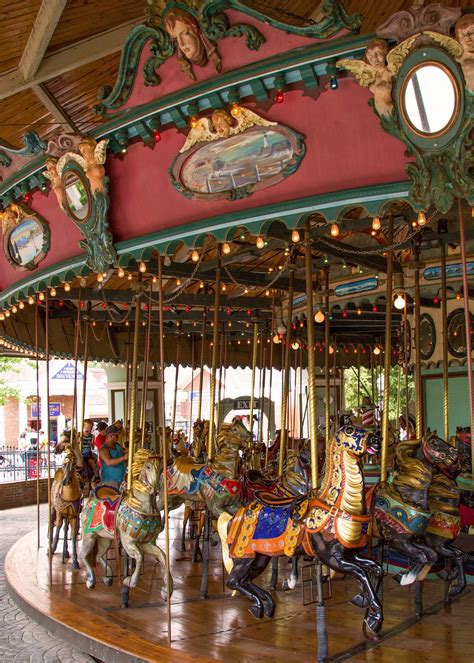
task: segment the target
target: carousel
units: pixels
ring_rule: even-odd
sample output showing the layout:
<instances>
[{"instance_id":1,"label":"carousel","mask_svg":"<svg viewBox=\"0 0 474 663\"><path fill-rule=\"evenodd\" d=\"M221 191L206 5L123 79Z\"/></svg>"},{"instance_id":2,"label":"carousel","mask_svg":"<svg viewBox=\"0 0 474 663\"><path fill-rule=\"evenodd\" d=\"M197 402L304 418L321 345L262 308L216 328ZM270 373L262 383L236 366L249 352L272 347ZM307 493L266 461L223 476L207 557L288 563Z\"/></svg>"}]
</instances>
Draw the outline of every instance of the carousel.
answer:
<instances>
[{"instance_id":1,"label":"carousel","mask_svg":"<svg viewBox=\"0 0 474 663\"><path fill-rule=\"evenodd\" d=\"M357 1L152 0L122 4L127 28L105 0L119 44L98 56L91 45L73 46L61 61L83 52L85 59L54 78L51 73L62 30L73 34L77 17L67 4L41 36L54 44L35 68L26 49L12 87L38 89L69 123L69 130L39 130L35 121L24 121L22 145L0 144L0 194L3 246L0 268L0 346L3 356L26 356L37 366L56 357L71 360L76 378L72 418L55 447L63 466L48 477L49 518L11 548L4 566L11 595L30 616L100 661L286 661L293 655L303 661L384 660L468 661L472 648L474 495L472 429L474 422L473 324L474 270L474 119L474 17L469 2L401 5ZM88 452L87 369L93 362L107 366L109 383L117 383L106 434L107 461ZM189 374L192 391L185 424L178 418L180 378ZM81 35L98 34L97 17L83 15ZM49 400L49 370L37 393ZM243 381L239 398L229 388L230 379ZM124 470L121 476L108 472L110 459ZM79 370L85 387L76 388Z\"/></svg>"}]
</instances>

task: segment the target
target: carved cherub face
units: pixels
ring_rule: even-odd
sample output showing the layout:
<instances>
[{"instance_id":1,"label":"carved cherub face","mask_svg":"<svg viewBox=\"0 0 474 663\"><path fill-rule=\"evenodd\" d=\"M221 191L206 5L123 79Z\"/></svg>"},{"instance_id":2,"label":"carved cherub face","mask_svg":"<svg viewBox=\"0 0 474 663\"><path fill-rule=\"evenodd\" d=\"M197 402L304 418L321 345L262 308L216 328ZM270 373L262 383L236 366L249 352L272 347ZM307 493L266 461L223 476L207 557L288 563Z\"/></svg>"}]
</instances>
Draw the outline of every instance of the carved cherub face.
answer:
<instances>
[{"instance_id":1,"label":"carved cherub face","mask_svg":"<svg viewBox=\"0 0 474 663\"><path fill-rule=\"evenodd\" d=\"M468 14L461 17L456 24L456 37L463 48L465 53L474 53L474 14Z\"/></svg>"},{"instance_id":2,"label":"carved cherub face","mask_svg":"<svg viewBox=\"0 0 474 663\"><path fill-rule=\"evenodd\" d=\"M381 40L373 40L368 46L365 53L365 58L369 64L376 68L380 68L385 67L386 60L386 56L388 51L387 45Z\"/></svg>"},{"instance_id":3,"label":"carved cherub face","mask_svg":"<svg viewBox=\"0 0 474 663\"><path fill-rule=\"evenodd\" d=\"M78 148L81 154L84 158L87 161L94 160L94 153L95 145L88 141L83 141L79 144Z\"/></svg>"},{"instance_id":4,"label":"carved cherub face","mask_svg":"<svg viewBox=\"0 0 474 663\"><path fill-rule=\"evenodd\" d=\"M212 115L212 121L215 129L218 135L225 138L229 136L232 123L232 118L226 111L222 110L216 110Z\"/></svg>"},{"instance_id":5,"label":"carved cherub face","mask_svg":"<svg viewBox=\"0 0 474 663\"><path fill-rule=\"evenodd\" d=\"M180 10L176 10L169 13L166 19L165 26L166 30L173 40L175 40L180 50L189 61L194 63L198 63L203 59L204 47L201 37L201 31L198 24L192 16L186 12Z\"/></svg>"}]
</instances>

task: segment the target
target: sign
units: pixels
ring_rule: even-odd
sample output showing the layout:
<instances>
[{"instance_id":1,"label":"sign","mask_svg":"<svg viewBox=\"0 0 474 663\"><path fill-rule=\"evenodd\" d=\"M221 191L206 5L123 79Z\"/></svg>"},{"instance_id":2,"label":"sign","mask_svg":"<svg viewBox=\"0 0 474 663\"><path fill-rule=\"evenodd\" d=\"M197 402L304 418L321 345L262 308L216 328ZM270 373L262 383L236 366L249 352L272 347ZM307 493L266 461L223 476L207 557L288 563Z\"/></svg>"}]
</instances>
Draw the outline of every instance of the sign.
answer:
<instances>
[{"instance_id":1,"label":"sign","mask_svg":"<svg viewBox=\"0 0 474 663\"><path fill-rule=\"evenodd\" d=\"M233 405L233 409L236 410L250 410L251 402L250 403L250 398L246 399L247 398L242 398L240 399L235 399ZM254 402L254 410L258 410L260 408L260 404L259 399L255 399Z\"/></svg>"},{"instance_id":2,"label":"sign","mask_svg":"<svg viewBox=\"0 0 474 663\"><path fill-rule=\"evenodd\" d=\"M199 391L192 391L190 397L191 401L199 401ZM203 392L202 395L202 402L209 402L210 400L210 393L208 392Z\"/></svg>"},{"instance_id":3,"label":"sign","mask_svg":"<svg viewBox=\"0 0 474 663\"><path fill-rule=\"evenodd\" d=\"M71 362L67 362L51 379L64 380L74 380L75 375L74 368L74 364ZM78 380L84 380L84 375L78 368L76 374Z\"/></svg>"},{"instance_id":4,"label":"sign","mask_svg":"<svg viewBox=\"0 0 474 663\"><path fill-rule=\"evenodd\" d=\"M61 413L61 403L49 403L49 417L54 418L59 417ZM31 407L31 418L34 419L41 418L41 405L37 403L33 403Z\"/></svg>"}]
</instances>

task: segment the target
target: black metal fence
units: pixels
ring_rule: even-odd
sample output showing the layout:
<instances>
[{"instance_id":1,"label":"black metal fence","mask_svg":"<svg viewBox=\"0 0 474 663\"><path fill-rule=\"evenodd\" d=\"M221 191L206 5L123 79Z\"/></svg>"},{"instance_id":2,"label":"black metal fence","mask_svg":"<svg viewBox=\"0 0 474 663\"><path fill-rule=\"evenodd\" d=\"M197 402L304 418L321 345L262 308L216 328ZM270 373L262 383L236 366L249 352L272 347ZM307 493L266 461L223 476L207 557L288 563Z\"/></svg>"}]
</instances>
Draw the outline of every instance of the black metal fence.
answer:
<instances>
[{"instance_id":1,"label":"black metal fence","mask_svg":"<svg viewBox=\"0 0 474 663\"><path fill-rule=\"evenodd\" d=\"M38 453L35 449L29 449L22 451L14 447L0 447L0 483L5 483L17 481L34 480L47 477L48 463L48 454L47 450L42 450ZM63 459L63 455L56 455L51 450L51 476L53 476L56 469L62 465Z\"/></svg>"}]
</instances>

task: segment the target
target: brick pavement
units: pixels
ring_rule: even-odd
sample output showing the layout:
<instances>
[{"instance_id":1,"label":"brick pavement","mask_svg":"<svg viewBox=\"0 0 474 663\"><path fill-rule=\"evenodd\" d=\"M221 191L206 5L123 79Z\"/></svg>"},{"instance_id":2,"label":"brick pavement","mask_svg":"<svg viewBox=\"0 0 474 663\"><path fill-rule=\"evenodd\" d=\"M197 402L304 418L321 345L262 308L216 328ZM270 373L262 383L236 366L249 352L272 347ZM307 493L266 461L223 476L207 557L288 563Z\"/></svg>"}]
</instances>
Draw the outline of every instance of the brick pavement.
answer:
<instances>
[{"instance_id":1,"label":"brick pavement","mask_svg":"<svg viewBox=\"0 0 474 663\"><path fill-rule=\"evenodd\" d=\"M0 511L0 663L93 663L94 659L54 636L23 613L9 596L4 575L4 562L7 551L16 540L36 527L36 506L28 506ZM41 505L41 516L43 524L47 518L47 505Z\"/></svg>"}]
</instances>

